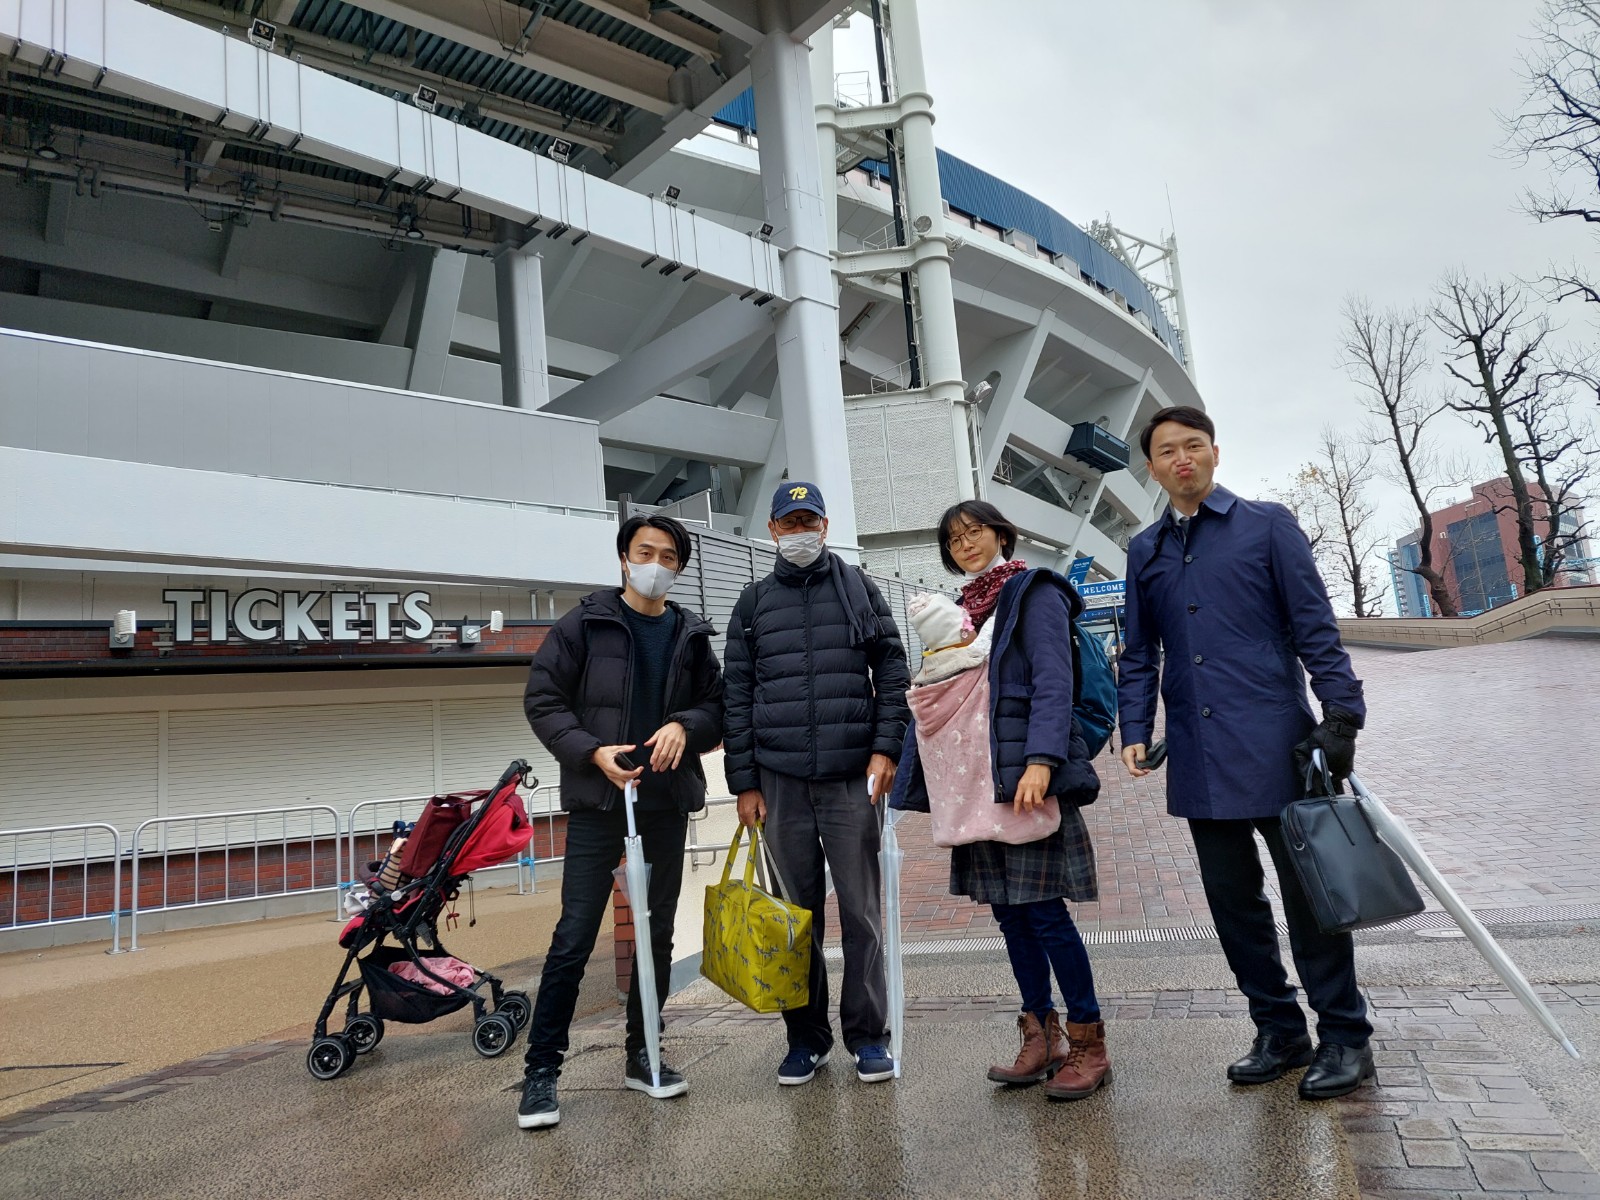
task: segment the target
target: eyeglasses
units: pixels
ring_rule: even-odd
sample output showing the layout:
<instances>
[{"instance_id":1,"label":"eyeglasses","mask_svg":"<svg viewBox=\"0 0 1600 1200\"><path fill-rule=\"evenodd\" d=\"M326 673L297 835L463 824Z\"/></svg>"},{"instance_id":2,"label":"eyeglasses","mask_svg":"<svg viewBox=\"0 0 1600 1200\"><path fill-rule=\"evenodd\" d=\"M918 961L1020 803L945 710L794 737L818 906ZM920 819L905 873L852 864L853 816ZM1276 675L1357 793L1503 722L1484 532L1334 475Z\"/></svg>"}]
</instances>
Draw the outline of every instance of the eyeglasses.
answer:
<instances>
[{"instance_id":1,"label":"eyeglasses","mask_svg":"<svg viewBox=\"0 0 1600 1200\"><path fill-rule=\"evenodd\" d=\"M950 534L946 540L946 545L952 550L960 546L967 545L977 546L980 533L988 527L982 524L972 524Z\"/></svg>"},{"instance_id":2,"label":"eyeglasses","mask_svg":"<svg viewBox=\"0 0 1600 1200\"><path fill-rule=\"evenodd\" d=\"M801 529L808 530L815 530L821 528L823 518L812 510L802 510L774 520L777 527L784 532L790 532Z\"/></svg>"}]
</instances>

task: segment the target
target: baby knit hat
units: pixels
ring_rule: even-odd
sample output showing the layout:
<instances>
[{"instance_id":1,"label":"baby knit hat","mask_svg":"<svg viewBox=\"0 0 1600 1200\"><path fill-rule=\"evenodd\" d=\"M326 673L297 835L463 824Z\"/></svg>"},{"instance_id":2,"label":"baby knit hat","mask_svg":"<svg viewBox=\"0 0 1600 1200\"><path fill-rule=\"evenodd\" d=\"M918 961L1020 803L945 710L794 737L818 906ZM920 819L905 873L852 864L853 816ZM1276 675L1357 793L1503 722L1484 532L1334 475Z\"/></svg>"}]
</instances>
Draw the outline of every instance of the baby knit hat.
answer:
<instances>
[{"instance_id":1,"label":"baby knit hat","mask_svg":"<svg viewBox=\"0 0 1600 1200\"><path fill-rule=\"evenodd\" d=\"M959 644L964 633L971 631L973 627L970 616L948 596L937 594L919 594L908 600L907 613L925 649L929 653Z\"/></svg>"}]
</instances>

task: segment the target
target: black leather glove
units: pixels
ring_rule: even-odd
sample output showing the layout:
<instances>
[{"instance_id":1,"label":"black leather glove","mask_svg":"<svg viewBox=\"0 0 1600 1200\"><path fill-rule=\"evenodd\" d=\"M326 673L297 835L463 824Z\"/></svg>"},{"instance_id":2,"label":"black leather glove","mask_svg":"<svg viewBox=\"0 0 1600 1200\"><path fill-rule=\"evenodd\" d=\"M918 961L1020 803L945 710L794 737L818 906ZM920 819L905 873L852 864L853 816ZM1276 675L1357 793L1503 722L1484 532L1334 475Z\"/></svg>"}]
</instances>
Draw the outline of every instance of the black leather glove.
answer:
<instances>
[{"instance_id":1,"label":"black leather glove","mask_svg":"<svg viewBox=\"0 0 1600 1200\"><path fill-rule=\"evenodd\" d=\"M1342 792L1344 783L1353 768L1356 735L1361 725L1360 719L1344 710L1324 709L1324 718L1304 741L1295 746L1293 751L1296 770L1302 780L1311 772L1312 794L1322 794L1323 788L1322 778L1313 771L1313 751L1320 749L1333 783L1334 795Z\"/></svg>"}]
</instances>

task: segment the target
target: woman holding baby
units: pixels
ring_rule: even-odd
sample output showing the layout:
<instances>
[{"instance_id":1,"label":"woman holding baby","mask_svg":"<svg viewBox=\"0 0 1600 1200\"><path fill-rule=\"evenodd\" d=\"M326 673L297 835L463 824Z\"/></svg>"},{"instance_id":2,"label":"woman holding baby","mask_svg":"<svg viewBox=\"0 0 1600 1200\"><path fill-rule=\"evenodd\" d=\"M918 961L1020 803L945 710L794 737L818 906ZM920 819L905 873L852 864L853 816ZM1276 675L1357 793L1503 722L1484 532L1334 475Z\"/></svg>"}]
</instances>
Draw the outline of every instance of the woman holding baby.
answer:
<instances>
[{"instance_id":1,"label":"woman holding baby","mask_svg":"<svg viewBox=\"0 0 1600 1200\"><path fill-rule=\"evenodd\" d=\"M952 847L951 892L992 906L1022 995L1021 1050L1012 1066L991 1066L988 1079L1017 1086L1046 1081L1044 1091L1052 1099L1086 1098L1111 1076L1088 954L1066 904L1097 899L1093 849L1079 807L1096 799L1100 784L1074 716L1073 622L1083 605L1065 577L1014 558L1018 530L985 501L967 501L950 508L941 519L941 556L947 570L966 577L958 605L944 596L918 596L909 611L924 646L923 665L907 695L915 720L904 749L891 806L932 813L935 843ZM1052 999L1051 970L1064 998L1065 1028Z\"/></svg>"}]
</instances>

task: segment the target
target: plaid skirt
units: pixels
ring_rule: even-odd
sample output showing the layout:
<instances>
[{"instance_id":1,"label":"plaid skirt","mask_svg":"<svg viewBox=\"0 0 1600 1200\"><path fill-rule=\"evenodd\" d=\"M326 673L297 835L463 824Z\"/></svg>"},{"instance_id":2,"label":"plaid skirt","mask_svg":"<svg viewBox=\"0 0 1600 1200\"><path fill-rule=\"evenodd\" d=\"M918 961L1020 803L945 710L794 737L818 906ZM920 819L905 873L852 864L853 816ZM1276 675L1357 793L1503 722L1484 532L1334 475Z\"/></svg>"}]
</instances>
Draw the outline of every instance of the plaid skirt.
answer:
<instances>
[{"instance_id":1,"label":"plaid skirt","mask_svg":"<svg viewBox=\"0 0 1600 1200\"><path fill-rule=\"evenodd\" d=\"M1095 901L1098 896L1094 850L1080 810L1074 806L1063 806L1061 828L1054 834L1030 843L1015 845L993 842L976 842L952 848L950 892L954 895L968 896L977 903L1019 905L1061 897L1076 902Z\"/></svg>"}]
</instances>

